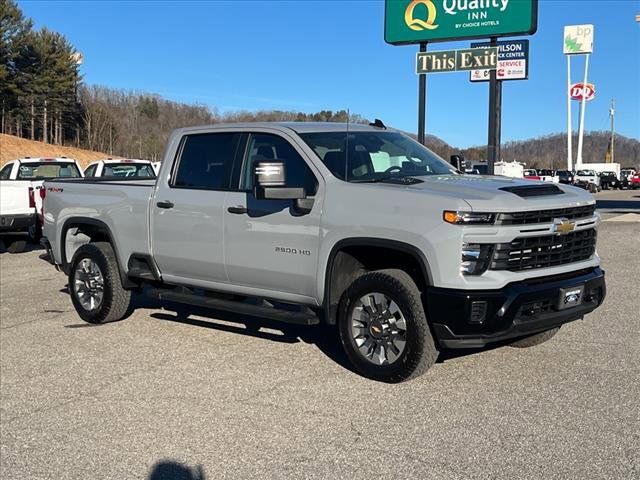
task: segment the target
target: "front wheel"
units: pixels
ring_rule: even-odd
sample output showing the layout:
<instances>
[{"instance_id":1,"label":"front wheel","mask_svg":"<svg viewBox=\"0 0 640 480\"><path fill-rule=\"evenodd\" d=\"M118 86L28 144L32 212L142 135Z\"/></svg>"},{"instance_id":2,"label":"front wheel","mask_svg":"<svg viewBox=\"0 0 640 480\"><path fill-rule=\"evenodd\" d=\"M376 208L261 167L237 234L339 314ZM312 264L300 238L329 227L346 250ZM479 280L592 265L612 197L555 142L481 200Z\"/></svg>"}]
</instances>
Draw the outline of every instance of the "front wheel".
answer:
<instances>
[{"instance_id":1,"label":"front wheel","mask_svg":"<svg viewBox=\"0 0 640 480\"><path fill-rule=\"evenodd\" d=\"M402 270L389 269L376 271L364 274L355 280L342 295L338 313L338 324L341 342L347 356L357 371L366 377L385 382L395 383L415 378L428 370L435 362L438 356L438 351L428 326L419 290L410 276Z\"/></svg>"},{"instance_id":2,"label":"front wheel","mask_svg":"<svg viewBox=\"0 0 640 480\"><path fill-rule=\"evenodd\" d=\"M78 250L74 256L69 274L69 289L74 307L81 318L89 323L100 324L116 321L125 317L131 304L131 291L123 288L119 273L119 269L113 248L109 243L103 242L84 244Z\"/></svg>"}]
</instances>

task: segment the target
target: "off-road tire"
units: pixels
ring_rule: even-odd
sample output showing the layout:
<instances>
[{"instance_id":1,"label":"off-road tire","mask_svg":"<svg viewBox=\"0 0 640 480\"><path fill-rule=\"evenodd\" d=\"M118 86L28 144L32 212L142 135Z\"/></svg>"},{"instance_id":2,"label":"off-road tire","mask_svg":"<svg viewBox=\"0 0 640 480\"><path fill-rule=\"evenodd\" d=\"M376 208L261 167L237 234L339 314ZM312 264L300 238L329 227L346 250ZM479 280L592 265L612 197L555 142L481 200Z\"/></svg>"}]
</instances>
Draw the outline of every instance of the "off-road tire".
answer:
<instances>
[{"instance_id":1,"label":"off-road tire","mask_svg":"<svg viewBox=\"0 0 640 480\"><path fill-rule=\"evenodd\" d=\"M397 383L415 378L427 371L436 361L439 353L428 325L419 290L412 278L405 271L394 269L386 269L365 273L354 280L341 297L338 310L338 331L343 348L354 369L365 377L384 382ZM350 327L351 317L356 301L364 295L371 292L379 292L390 298L397 304L405 318L407 324L405 349L396 361L388 365L376 365L364 359L352 342Z\"/></svg>"},{"instance_id":2,"label":"off-road tire","mask_svg":"<svg viewBox=\"0 0 640 480\"><path fill-rule=\"evenodd\" d=\"M112 246L106 242L87 243L80 247L75 254L69 272L68 283L72 302L78 314L84 321L94 324L102 324L122 320L130 311L132 292L123 288L119 272L119 267ZM101 271L104 281L103 299L99 307L91 311L84 308L77 297L74 286L76 269L79 263L86 258L92 260L97 264Z\"/></svg>"},{"instance_id":3,"label":"off-road tire","mask_svg":"<svg viewBox=\"0 0 640 480\"><path fill-rule=\"evenodd\" d=\"M11 240L7 245L7 251L12 254L21 253L22 253L26 250L27 246L27 241L25 240Z\"/></svg>"},{"instance_id":4,"label":"off-road tire","mask_svg":"<svg viewBox=\"0 0 640 480\"><path fill-rule=\"evenodd\" d=\"M526 348L536 346L546 342L556 335L560 328L561 327L556 327L549 330L530 336L522 338L511 343L510 344L511 347L520 348Z\"/></svg>"}]
</instances>

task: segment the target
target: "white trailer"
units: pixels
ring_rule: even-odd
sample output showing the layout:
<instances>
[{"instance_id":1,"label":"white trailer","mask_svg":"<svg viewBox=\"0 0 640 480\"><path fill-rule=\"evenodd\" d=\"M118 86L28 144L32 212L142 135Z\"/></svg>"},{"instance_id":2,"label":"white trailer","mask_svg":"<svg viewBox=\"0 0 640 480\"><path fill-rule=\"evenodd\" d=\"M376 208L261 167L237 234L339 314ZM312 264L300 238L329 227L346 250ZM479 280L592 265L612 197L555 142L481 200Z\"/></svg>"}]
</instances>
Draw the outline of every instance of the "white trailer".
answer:
<instances>
[{"instance_id":1,"label":"white trailer","mask_svg":"<svg viewBox=\"0 0 640 480\"><path fill-rule=\"evenodd\" d=\"M501 161L494 164L494 171L495 175L498 175L515 178L524 178L524 170L525 164L516 161L508 162Z\"/></svg>"}]
</instances>

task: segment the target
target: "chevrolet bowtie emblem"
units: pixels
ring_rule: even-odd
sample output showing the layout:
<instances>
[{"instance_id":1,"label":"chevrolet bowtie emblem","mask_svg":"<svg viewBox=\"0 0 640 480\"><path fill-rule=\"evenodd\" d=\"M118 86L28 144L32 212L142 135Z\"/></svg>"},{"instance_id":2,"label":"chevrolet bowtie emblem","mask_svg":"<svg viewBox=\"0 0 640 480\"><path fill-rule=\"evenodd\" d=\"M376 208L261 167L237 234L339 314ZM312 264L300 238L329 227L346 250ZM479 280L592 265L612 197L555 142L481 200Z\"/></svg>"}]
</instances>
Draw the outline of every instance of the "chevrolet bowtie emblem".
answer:
<instances>
[{"instance_id":1,"label":"chevrolet bowtie emblem","mask_svg":"<svg viewBox=\"0 0 640 480\"><path fill-rule=\"evenodd\" d=\"M571 232L575 229L575 222L572 222L565 218L556 218L554 220L553 231L559 235L563 235L567 234Z\"/></svg>"}]
</instances>

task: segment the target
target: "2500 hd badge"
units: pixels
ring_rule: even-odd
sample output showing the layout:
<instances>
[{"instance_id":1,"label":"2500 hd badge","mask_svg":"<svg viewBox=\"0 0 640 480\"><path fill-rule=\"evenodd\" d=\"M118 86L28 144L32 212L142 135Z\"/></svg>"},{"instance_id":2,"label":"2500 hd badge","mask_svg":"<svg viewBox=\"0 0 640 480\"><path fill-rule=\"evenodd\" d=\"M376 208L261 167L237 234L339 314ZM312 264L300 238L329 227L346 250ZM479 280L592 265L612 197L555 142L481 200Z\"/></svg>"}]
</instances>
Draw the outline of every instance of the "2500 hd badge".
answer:
<instances>
[{"instance_id":1,"label":"2500 hd badge","mask_svg":"<svg viewBox=\"0 0 640 480\"><path fill-rule=\"evenodd\" d=\"M283 253L287 254L298 255L311 256L311 251L309 250L298 249L289 247L275 247L275 252L278 253Z\"/></svg>"}]
</instances>

